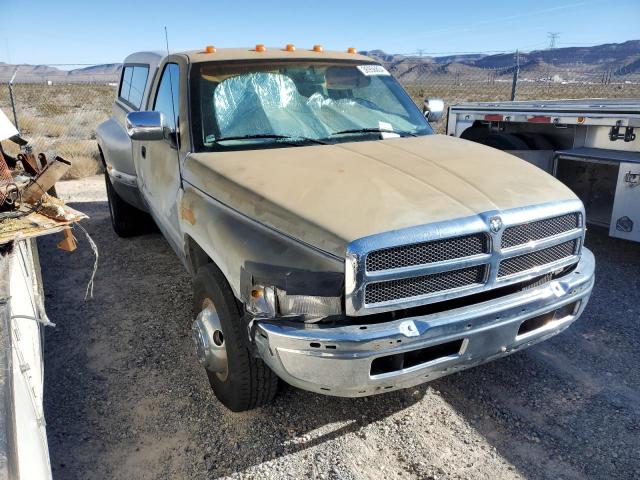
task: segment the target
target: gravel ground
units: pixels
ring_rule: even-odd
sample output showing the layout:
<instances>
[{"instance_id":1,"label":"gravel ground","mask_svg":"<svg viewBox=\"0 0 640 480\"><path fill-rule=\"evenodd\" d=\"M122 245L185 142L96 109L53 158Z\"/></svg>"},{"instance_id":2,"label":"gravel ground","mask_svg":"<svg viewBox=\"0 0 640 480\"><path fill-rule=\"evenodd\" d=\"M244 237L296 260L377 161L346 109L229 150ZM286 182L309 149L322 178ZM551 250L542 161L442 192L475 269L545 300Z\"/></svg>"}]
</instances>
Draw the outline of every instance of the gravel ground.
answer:
<instances>
[{"instance_id":1,"label":"gravel ground","mask_svg":"<svg viewBox=\"0 0 640 480\"><path fill-rule=\"evenodd\" d=\"M55 249L56 238L43 238L39 243L49 318L58 326L46 331L45 398L52 466L55 478L101 479L106 478L329 478L352 479L383 478L536 478L563 479L640 477L640 374L637 354L640 341L640 245L608 238L605 232L591 229L587 243L597 256L597 283L591 302L582 318L563 334L521 353L412 389L361 399L338 399L284 387L272 405L237 415L222 407L209 389L204 371L197 365L189 333L192 282L163 238L157 233L131 239L119 239L111 230L102 177L93 178L59 184L58 191L91 218L83 223L100 248L100 261L92 300L83 299L93 259L90 248L79 232L79 249L71 254Z\"/></svg>"}]
</instances>

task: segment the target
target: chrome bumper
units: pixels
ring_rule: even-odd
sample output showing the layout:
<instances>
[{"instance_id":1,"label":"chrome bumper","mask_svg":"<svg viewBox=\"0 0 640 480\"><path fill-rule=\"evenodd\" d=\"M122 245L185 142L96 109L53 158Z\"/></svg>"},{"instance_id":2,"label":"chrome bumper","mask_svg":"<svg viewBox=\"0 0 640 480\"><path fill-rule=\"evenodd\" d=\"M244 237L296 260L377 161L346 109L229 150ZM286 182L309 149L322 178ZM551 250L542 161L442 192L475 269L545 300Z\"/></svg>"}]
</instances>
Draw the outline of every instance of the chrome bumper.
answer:
<instances>
[{"instance_id":1,"label":"chrome bumper","mask_svg":"<svg viewBox=\"0 0 640 480\"><path fill-rule=\"evenodd\" d=\"M365 396L413 386L504 356L558 334L579 317L586 305L593 287L595 263L593 255L589 250L583 249L580 261L575 270L563 277L536 288L502 297L495 300L431 315L419 316L384 323L335 327L260 321L256 323L254 339L259 355L283 380L299 388L329 395L350 397ZM377 373L378 367L372 372L372 362L382 357L389 357L374 364L392 364L395 358L413 358L411 367ZM518 334L524 321L537 318L557 310L561 311L540 327ZM457 350L437 356L438 349L427 348L444 344ZM424 357L429 359L420 364L420 352L431 352ZM575 303L575 310L561 309ZM436 358L430 359L435 350Z\"/></svg>"}]
</instances>

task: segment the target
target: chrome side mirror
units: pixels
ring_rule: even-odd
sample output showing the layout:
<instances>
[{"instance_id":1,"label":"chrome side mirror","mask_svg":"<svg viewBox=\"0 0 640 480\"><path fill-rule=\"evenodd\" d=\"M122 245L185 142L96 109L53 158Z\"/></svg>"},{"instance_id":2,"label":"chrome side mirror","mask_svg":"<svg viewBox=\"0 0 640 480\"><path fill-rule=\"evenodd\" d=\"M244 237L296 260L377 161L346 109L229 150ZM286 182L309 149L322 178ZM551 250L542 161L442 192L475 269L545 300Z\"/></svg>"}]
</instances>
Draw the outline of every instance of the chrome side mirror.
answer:
<instances>
[{"instance_id":1,"label":"chrome side mirror","mask_svg":"<svg viewBox=\"0 0 640 480\"><path fill-rule=\"evenodd\" d=\"M443 117L445 109L444 101L440 98L425 98L424 103L424 107L423 112L425 116L429 122L437 122Z\"/></svg>"},{"instance_id":2,"label":"chrome side mirror","mask_svg":"<svg viewBox=\"0 0 640 480\"><path fill-rule=\"evenodd\" d=\"M127 133L132 140L141 140L145 141L154 140L161 140L167 137L169 129L166 125L163 113L155 111L137 111L126 114L126 129Z\"/></svg>"}]
</instances>

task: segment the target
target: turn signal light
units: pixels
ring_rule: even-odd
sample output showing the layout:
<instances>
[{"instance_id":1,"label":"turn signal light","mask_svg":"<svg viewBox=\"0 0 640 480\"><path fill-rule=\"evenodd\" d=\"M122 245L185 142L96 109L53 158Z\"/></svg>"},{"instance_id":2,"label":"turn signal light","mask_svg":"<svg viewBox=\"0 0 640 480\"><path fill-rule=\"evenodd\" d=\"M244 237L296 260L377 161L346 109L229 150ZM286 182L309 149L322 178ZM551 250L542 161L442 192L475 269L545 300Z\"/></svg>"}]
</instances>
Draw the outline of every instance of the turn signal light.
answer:
<instances>
[{"instance_id":1,"label":"turn signal light","mask_svg":"<svg viewBox=\"0 0 640 480\"><path fill-rule=\"evenodd\" d=\"M262 44L257 44L255 48L255 51L258 52L264 52L266 49L264 45Z\"/></svg>"},{"instance_id":2,"label":"turn signal light","mask_svg":"<svg viewBox=\"0 0 640 480\"><path fill-rule=\"evenodd\" d=\"M287 44L285 48L286 51L290 52L294 52L296 49L294 45L292 44Z\"/></svg>"},{"instance_id":3,"label":"turn signal light","mask_svg":"<svg viewBox=\"0 0 640 480\"><path fill-rule=\"evenodd\" d=\"M352 47L350 47L349 49L348 47L347 53L351 54L355 54L357 53L356 48Z\"/></svg>"},{"instance_id":4,"label":"turn signal light","mask_svg":"<svg viewBox=\"0 0 640 480\"><path fill-rule=\"evenodd\" d=\"M314 45L313 47L313 51L316 52L321 52L323 51L323 47L320 45Z\"/></svg>"},{"instance_id":5,"label":"turn signal light","mask_svg":"<svg viewBox=\"0 0 640 480\"><path fill-rule=\"evenodd\" d=\"M214 46L210 45L207 45L205 49L205 53L210 54L210 53L214 53L216 52L216 48Z\"/></svg>"}]
</instances>

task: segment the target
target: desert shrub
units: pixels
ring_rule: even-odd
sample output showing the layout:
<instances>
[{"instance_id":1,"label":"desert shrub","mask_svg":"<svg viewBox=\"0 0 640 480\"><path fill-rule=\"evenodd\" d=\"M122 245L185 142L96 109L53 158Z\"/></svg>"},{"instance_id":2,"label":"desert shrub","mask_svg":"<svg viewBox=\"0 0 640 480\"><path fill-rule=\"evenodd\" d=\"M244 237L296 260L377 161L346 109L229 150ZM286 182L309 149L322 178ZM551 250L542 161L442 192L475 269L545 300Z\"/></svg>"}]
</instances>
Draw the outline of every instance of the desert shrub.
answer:
<instances>
[{"instance_id":1,"label":"desert shrub","mask_svg":"<svg viewBox=\"0 0 640 480\"><path fill-rule=\"evenodd\" d=\"M51 138L59 138L67 136L68 130L70 128L69 124L66 124L54 122L46 122L46 128L39 132L43 136Z\"/></svg>"},{"instance_id":2,"label":"desert shrub","mask_svg":"<svg viewBox=\"0 0 640 480\"><path fill-rule=\"evenodd\" d=\"M81 178L102 172L102 165L98 149L96 143L90 140L62 140L53 144L51 148L56 154L71 162L71 167L63 179L74 179Z\"/></svg>"}]
</instances>

